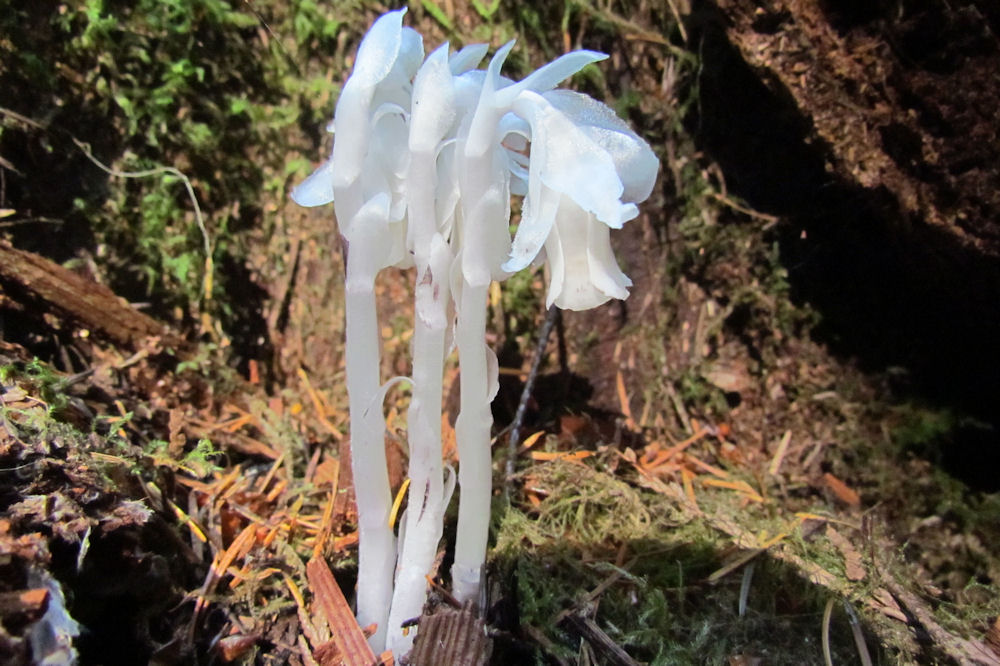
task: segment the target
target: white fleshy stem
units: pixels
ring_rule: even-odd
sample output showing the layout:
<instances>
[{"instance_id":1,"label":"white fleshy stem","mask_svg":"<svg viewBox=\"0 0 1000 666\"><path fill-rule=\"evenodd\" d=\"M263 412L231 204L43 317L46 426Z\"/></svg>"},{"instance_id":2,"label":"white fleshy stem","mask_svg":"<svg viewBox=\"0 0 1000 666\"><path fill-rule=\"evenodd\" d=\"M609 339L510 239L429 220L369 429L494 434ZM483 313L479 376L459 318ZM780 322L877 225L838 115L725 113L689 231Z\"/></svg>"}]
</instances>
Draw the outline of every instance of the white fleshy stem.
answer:
<instances>
[{"instance_id":1,"label":"white fleshy stem","mask_svg":"<svg viewBox=\"0 0 1000 666\"><path fill-rule=\"evenodd\" d=\"M460 493L454 562L452 568L452 593L459 602L478 601L487 546L492 492L492 475L490 433L493 420L490 405L492 399L487 347L485 341L488 290L492 275L490 256L495 249L497 231L506 238L509 215L509 192L503 171L495 168L496 125L501 113L492 105L493 79L488 73L476 110L470 123L460 162L460 179L463 213L459 231L461 247L461 292L456 295L458 315L455 335L460 365L460 410L456 423L456 438L459 460L458 478ZM514 43L509 43L495 55L490 69L497 68Z\"/></svg>"},{"instance_id":2,"label":"white fleshy stem","mask_svg":"<svg viewBox=\"0 0 1000 666\"><path fill-rule=\"evenodd\" d=\"M458 447L460 500L454 563L452 569L453 594L459 602L478 601L487 546L492 490L492 473L490 439L492 421L487 348L484 341L488 287L489 283L475 286L465 283L461 292L456 336L461 368L461 383L460 387L461 409L456 422L456 438Z\"/></svg>"},{"instance_id":3,"label":"white fleshy stem","mask_svg":"<svg viewBox=\"0 0 1000 666\"><path fill-rule=\"evenodd\" d=\"M411 404L407 413L410 481L405 531L388 624L389 630L387 646L398 660L412 649L416 631L403 632L400 628L405 621L420 616L426 599L427 577L433 566L442 532L445 499L444 494L441 427L442 382L450 293L451 249L436 230L434 190L435 153L414 153L409 175L411 186L409 207L410 228L415 237L415 259L418 270L415 303Z\"/></svg>"},{"instance_id":4,"label":"white fleshy stem","mask_svg":"<svg viewBox=\"0 0 1000 666\"><path fill-rule=\"evenodd\" d=\"M368 640L375 650L380 653L385 642L388 611L392 593L392 580L396 557L395 537L388 521L392 503L386 463L382 403L378 398L380 387L379 375L380 365L379 338L373 277L369 279L351 276L354 264L363 262L361 246L348 249L346 292L346 376L351 424L351 456L353 478L362 481L354 483L359 523L359 555L357 597L357 615L360 626L377 625L376 633Z\"/></svg>"},{"instance_id":5,"label":"white fleshy stem","mask_svg":"<svg viewBox=\"0 0 1000 666\"><path fill-rule=\"evenodd\" d=\"M427 577L433 565L442 533L444 506L444 492L440 419L444 338L444 330L437 330L420 323L419 318L414 334L413 391L407 417L410 460L409 465L410 483L405 533L388 623L389 631L387 646L397 656L405 655L411 648L416 632L411 630L405 636L399 627L406 621L420 616L426 599Z\"/></svg>"}]
</instances>

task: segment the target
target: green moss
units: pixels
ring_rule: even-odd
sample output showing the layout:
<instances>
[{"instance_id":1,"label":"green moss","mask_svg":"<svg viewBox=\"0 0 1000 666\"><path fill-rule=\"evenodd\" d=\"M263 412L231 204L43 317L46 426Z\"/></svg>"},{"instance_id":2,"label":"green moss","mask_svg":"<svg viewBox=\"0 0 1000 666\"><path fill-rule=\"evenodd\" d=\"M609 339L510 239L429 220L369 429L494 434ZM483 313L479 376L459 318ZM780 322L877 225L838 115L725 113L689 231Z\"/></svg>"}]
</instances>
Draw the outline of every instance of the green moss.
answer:
<instances>
[{"instance_id":1,"label":"green moss","mask_svg":"<svg viewBox=\"0 0 1000 666\"><path fill-rule=\"evenodd\" d=\"M515 581L521 623L545 634L556 656L571 659L579 656L580 640L570 624L561 621L570 611L593 619L608 636L636 659L651 664L722 664L738 654L760 657L768 664L820 663L823 657L820 642L822 612L829 593L809 582L789 566L760 555L756 561L745 615L738 615L742 567L710 584L710 575L720 569L728 557L728 539L698 519L685 515L667 498L638 490L619 478L583 465L556 462L533 467L522 474L529 486L549 493L537 508L508 508L500 523L493 567ZM832 642L835 663L853 663L857 657L846 620L841 614L833 625ZM782 524L762 512L742 516L757 529L779 530ZM540 653L535 663L545 663Z\"/></svg>"}]
</instances>

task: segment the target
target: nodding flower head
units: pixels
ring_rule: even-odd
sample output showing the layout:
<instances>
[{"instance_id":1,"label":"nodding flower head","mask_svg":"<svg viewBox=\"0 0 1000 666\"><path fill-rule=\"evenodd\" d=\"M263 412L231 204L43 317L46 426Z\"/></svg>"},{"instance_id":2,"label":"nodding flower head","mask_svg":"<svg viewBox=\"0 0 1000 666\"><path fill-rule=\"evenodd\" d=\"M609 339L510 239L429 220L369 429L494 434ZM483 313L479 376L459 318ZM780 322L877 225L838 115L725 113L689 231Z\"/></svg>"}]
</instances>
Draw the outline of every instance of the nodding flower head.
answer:
<instances>
[{"instance_id":1,"label":"nodding flower head","mask_svg":"<svg viewBox=\"0 0 1000 666\"><path fill-rule=\"evenodd\" d=\"M358 208L391 175L402 177L397 139L402 136L402 146L406 145L406 120L412 92L411 81L423 57L422 37L412 29L402 26L403 9L380 16L365 36L359 48L352 73L344 85L337 105L334 120L327 128L332 132L342 128L335 141L331 158L292 192L292 199L304 206L317 206L332 202L348 189L357 189L362 198L354 208Z\"/></svg>"},{"instance_id":2,"label":"nodding flower head","mask_svg":"<svg viewBox=\"0 0 1000 666\"><path fill-rule=\"evenodd\" d=\"M403 9L380 16L365 36L359 48L352 73L344 85L329 129L335 133L332 156L292 192L292 199L304 206L316 206L334 202L341 232L348 244L365 245L373 249L363 262L375 272L388 265L410 266L410 256L405 250L405 179L409 156L407 143L412 80L423 58L422 38L412 28L402 27Z\"/></svg>"},{"instance_id":3,"label":"nodding flower head","mask_svg":"<svg viewBox=\"0 0 1000 666\"><path fill-rule=\"evenodd\" d=\"M636 204L650 195L658 169L658 161L649 146L606 106L580 93L555 90L540 94L530 91L521 92L512 104L512 110L528 127L521 133L529 142L530 156L517 165L527 171L527 189L520 225L515 235L510 254L502 270L515 272L534 262L544 246L552 274L547 302L568 309L588 309L613 298L627 298L630 281L619 269L611 252L608 228L620 228L639 213Z\"/></svg>"}]
</instances>

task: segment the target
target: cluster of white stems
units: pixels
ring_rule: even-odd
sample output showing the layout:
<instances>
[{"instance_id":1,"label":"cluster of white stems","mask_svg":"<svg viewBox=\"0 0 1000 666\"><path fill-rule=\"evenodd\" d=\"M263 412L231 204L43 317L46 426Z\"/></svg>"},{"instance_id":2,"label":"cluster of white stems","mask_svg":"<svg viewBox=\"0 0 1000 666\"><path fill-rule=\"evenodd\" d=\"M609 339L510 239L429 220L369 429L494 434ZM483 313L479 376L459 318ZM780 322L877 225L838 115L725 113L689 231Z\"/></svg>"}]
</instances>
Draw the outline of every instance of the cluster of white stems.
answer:
<instances>
[{"instance_id":1,"label":"cluster of white stems","mask_svg":"<svg viewBox=\"0 0 1000 666\"><path fill-rule=\"evenodd\" d=\"M409 651L415 634L400 627L421 614L453 484L442 463L441 411L444 362L453 345L458 347L461 409L456 422L460 499L452 581L454 595L459 601L478 600L487 546L492 482L490 404L497 390L497 360L484 340L489 285L533 264L548 262L548 304L579 311L628 295L630 281L616 265L608 232L638 215L636 204L651 194L659 163L647 144L606 106L582 94L553 88L586 65L607 57L587 50L568 53L516 83L499 74L513 41L498 50L485 70L475 69L487 52L487 45L471 45L453 54L446 43L425 58L421 35L402 25L403 10L382 15L362 40L352 72L342 90L329 131L335 132L332 157L292 193L295 202L308 207L333 202L346 253L346 374L349 397L352 461L360 529L357 611L361 626L377 624L372 647L392 650L398 659ZM380 378L380 339L374 286L377 272L391 266L416 268L411 401L407 415L410 481L407 510L400 522L399 544L389 521L392 501L385 456L383 399L386 389ZM511 195L523 196L521 220L512 240L510 233Z\"/></svg>"}]
</instances>

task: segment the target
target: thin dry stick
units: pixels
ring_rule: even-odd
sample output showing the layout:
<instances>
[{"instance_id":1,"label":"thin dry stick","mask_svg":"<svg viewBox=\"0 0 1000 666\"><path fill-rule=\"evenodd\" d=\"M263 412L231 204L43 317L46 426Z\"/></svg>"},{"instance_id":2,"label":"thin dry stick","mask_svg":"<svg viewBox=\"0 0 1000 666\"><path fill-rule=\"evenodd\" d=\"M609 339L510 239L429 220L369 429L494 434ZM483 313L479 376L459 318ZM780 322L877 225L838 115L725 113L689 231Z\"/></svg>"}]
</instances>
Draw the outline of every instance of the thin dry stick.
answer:
<instances>
[{"instance_id":1,"label":"thin dry stick","mask_svg":"<svg viewBox=\"0 0 1000 666\"><path fill-rule=\"evenodd\" d=\"M504 489L505 499L509 499L509 492L510 484L515 472L516 459L520 442L521 428L526 411L527 403L531 395L540 365L546 349L551 332L558 315L558 309L554 304L548 310L534 354L530 371L524 385L511 427L508 444L508 454L505 469L506 481Z\"/></svg>"},{"instance_id":2,"label":"thin dry stick","mask_svg":"<svg viewBox=\"0 0 1000 666\"><path fill-rule=\"evenodd\" d=\"M750 589L756 564L756 560L751 560L744 569L741 584L738 606L738 616L743 617L746 613Z\"/></svg>"},{"instance_id":3,"label":"thin dry stick","mask_svg":"<svg viewBox=\"0 0 1000 666\"><path fill-rule=\"evenodd\" d=\"M825 666L833 666L830 642L830 626L832 613L835 601L832 596L827 602L824 610L821 635L822 641L822 647Z\"/></svg>"},{"instance_id":4,"label":"thin dry stick","mask_svg":"<svg viewBox=\"0 0 1000 666\"><path fill-rule=\"evenodd\" d=\"M867 647L859 617L853 607L848 601L844 600L843 605L848 617L852 634L859 657L863 666L873 666L873 662Z\"/></svg>"},{"instance_id":5,"label":"thin dry stick","mask_svg":"<svg viewBox=\"0 0 1000 666\"><path fill-rule=\"evenodd\" d=\"M89 145L71 136L72 140L90 161L103 171L113 176L130 179L144 178L164 174L174 175L182 181L192 202L196 222L202 235L205 258L205 274L203 282L203 292L205 300L209 300L211 296L213 263L210 238L206 228L201 210L190 179L182 172L174 167L162 166L147 170L127 172L120 171L107 166L95 157L90 150Z\"/></svg>"}]
</instances>

